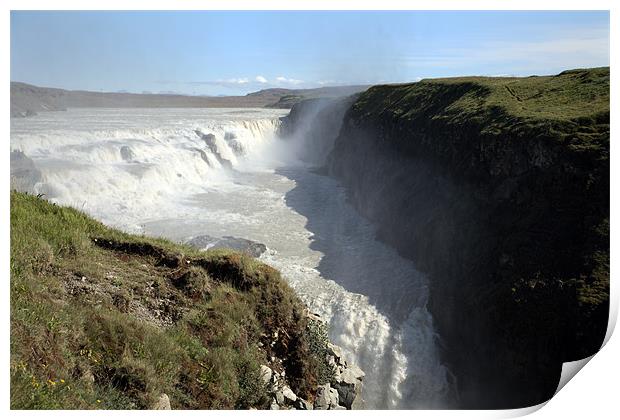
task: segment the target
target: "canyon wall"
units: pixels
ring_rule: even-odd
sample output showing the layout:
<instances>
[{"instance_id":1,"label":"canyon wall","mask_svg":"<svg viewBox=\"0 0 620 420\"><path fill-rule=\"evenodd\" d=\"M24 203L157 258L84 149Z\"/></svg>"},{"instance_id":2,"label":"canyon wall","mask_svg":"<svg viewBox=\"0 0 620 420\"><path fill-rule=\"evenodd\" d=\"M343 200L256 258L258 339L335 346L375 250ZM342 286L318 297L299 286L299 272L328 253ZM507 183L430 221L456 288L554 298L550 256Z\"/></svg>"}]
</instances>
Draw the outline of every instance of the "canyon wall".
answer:
<instances>
[{"instance_id":1,"label":"canyon wall","mask_svg":"<svg viewBox=\"0 0 620 420\"><path fill-rule=\"evenodd\" d=\"M376 86L353 98L340 124L332 123L337 113L323 111L324 125L315 107L298 105L289 118L300 128L304 110L319 128L338 126L338 130L323 134L321 141L333 147L325 165L326 172L342 181L354 206L377 226L377 236L411 260L430 277L431 296L429 306L439 330L445 360L457 378L460 408L515 408L537 404L550 398L555 391L563 362L588 357L600 348L607 328L609 283L609 68L566 71L556 76L520 78L460 78L425 80L414 84Z\"/></svg>"}]
</instances>

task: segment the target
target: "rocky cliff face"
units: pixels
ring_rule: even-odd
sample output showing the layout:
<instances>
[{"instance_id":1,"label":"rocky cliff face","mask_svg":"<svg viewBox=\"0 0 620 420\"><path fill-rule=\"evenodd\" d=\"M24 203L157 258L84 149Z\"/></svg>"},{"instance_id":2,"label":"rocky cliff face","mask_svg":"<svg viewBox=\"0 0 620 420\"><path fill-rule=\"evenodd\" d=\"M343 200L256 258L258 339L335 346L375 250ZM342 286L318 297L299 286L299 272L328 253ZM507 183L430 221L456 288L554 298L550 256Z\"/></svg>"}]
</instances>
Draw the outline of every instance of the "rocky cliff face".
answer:
<instances>
[{"instance_id":1,"label":"rocky cliff face","mask_svg":"<svg viewBox=\"0 0 620 420\"><path fill-rule=\"evenodd\" d=\"M291 409L302 410L339 410L364 409L364 402L361 396L362 384L365 374L360 368L344 359L341 348L329 342L327 338L327 331L325 322L316 314L306 311L305 315L307 319L309 331L313 334L319 333L322 337L319 341L327 344L324 351L320 351L327 362L325 375L319 379L320 384L313 390L314 402L301 398L294 393L288 384L286 372L281 359L274 357L271 361L272 367L261 365L261 378L268 390L271 401L269 408L273 410ZM276 333L275 339L270 346L275 346L278 337Z\"/></svg>"},{"instance_id":2,"label":"rocky cliff face","mask_svg":"<svg viewBox=\"0 0 620 420\"><path fill-rule=\"evenodd\" d=\"M357 209L376 224L378 236L416 264L431 277L431 308L442 339L445 359L457 377L462 408L510 408L537 404L553 396L563 362L587 357L599 349L607 328L609 276L609 68L569 71L553 77L509 78L465 78L424 81L408 85L376 86L361 94L346 113L327 163L328 172L342 181Z\"/></svg>"}]
</instances>

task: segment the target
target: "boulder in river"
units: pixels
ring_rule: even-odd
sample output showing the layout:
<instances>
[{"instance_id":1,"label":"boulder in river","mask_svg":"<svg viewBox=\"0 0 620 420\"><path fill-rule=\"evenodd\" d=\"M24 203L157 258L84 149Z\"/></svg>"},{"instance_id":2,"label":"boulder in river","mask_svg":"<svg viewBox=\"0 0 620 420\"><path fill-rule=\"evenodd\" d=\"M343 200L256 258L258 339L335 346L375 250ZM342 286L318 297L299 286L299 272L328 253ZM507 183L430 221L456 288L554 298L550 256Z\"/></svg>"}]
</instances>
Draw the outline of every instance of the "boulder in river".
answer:
<instances>
[{"instance_id":1,"label":"boulder in river","mask_svg":"<svg viewBox=\"0 0 620 420\"><path fill-rule=\"evenodd\" d=\"M120 150L121 158L125 161L130 161L134 159L135 159L135 155L133 151L129 146L125 145L120 148Z\"/></svg>"},{"instance_id":2,"label":"boulder in river","mask_svg":"<svg viewBox=\"0 0 620 420\"><path fill-rule=\"evenodd\" d=\"M196 135L198 135L201 139L205 141L206 145L211 152L217 159L222 166L228 169L232 169L232 162L229 160L223 157L218 148L217 141L215 135L210 133L206 134L199 130L195 130Z\"/></svg>"},{"instance_id":3,"label":"boulder in river","mask_svg":"<svg viewBox=\"0 0 620 420\"><path fill-rule=\"evenodd\" d=\"M219 238L208 235L199 235L186 241L187 244L202 250L211 249L230 249L245 253L255 258L259 257L266 251L266 247L264 244L243 238L238 238L230 236L226 236Z\"/></svg>"}]
</instances>

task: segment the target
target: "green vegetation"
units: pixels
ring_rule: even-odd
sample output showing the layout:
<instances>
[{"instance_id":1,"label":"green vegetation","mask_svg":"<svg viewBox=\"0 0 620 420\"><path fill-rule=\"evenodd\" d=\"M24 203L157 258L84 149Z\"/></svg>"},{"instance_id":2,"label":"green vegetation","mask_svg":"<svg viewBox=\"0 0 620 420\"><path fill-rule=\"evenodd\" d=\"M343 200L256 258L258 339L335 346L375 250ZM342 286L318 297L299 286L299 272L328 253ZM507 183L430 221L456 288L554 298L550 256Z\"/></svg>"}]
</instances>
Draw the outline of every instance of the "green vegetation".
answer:
<instances>
[{"instance_id":1,"label":"green vegetation","mask_svg":"<svg viewBox=\"0 0 620 420\"><path fill-rule=\"evenodd\" d=\"M429 120L433 124L464 127L478 126L482 135L499 135L514 134L521 137L544 136L557 140L568 141L570 147L604 153L609 139L609 67L602 68L569 70L554 76L535 76L523 78L505 77L463 77L439 79L427 79L412 84L374 86L361 95L353 107L355 118L359 120L378 117L418 124L423 120Z\"/></svg>"},{"instance_id":2,"label":"green vegetation","mask_svg":"<svg viewBox=\"0 0 620 420\"><path fill-rule=\"evenodd\" d=\"M522 78L510 77L461 77L437 79L425 79L417 83L397 85L386 85L371 87L360 99L389 91L389 95L383 95L385 103L391 103L392 107L385 106L381 108L390 109L397 112L398 107L392 106L396 102L406 104L404 115L411 115L430 102L416 101L422 94L429 99L436 93L440 92L442 88L459 86L463 89L451 91L456 95L451 105L445 109L446 114L458 111L473 114L479 112L485 108L500 108L509 115L524 118L567 120L609 112L609 67L602 68L569 70L554 76L535 76Z\"/></svg>"},{"instance_id":3,"label":"green vegetation","mask_svg":"<svg viewBox=\"0 0 620 420\"><path fill-rule=\"evenodd\" d=\"M107 227L76 210L54 205L34 196L11 192L11 407L15 409L97 409L150 408L164 392L170 397L172 408L263 408L268 404L267 391L259 376L260 364L270 364L271 355L283 360L284 368L290 385L298 395L311 399L319 376L311 349L315 347L306 331L307 319L303 314L305 308L275 270L245 255L224 251L206 253L164 240L129 235ZM274 331L280 337L272 348Z\"/></svg>"},{"instance_id":4,"label":"green vegetation","mask_svg":"<svg viewBox=\"0 0 620 420\"><path fill-rule=\"evenodd\" d=\"M324 384L333 382L336 374L334 366L328 363L328 332L325 324L319 321L309 318L307 327L305 331L307 340L310 346L310 352L311 356L310 361L318 375L317 380L319 384Z\"/></svg>"}]
</instances>

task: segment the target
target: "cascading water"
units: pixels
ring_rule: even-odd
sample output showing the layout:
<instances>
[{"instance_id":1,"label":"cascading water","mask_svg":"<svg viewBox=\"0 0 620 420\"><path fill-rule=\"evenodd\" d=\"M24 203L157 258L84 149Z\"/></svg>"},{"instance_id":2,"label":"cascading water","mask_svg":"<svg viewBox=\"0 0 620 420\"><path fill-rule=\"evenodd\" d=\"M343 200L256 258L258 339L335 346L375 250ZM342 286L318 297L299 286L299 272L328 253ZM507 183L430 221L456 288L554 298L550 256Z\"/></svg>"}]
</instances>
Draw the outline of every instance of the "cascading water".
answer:
<instances>
[{"instance_id":1,"label":"cascading water","mask_svg":"<svg viewBox=\"0 0 620 420\"><path fill-rule=\"evenodd\" d=\"M439 360L432 320L425 307L427 292L426 279L412 264L374 238L374 228L347 203L345 192L333 179L315 173L298 158L299 145L276 137L279 118L286 113L280 110L162 109L78 109L65 112L50 112L26 119L11 120L11 149L20 151L35 164L36 171L13 171L25 161L21 153L12 153L12 172L16 176L33 176L28 181L31 190L55 202L79 208L108 224L133 232L142 232L182 241L201 235L242 237L263 243L269 248L260 258L280 270L307 305L330 323L330 340L342 347L347 359L361 367L366 373L363 390L366 408L425 408L442 407L450 390L447 371Z\"/></svg>"}]
</instances>

